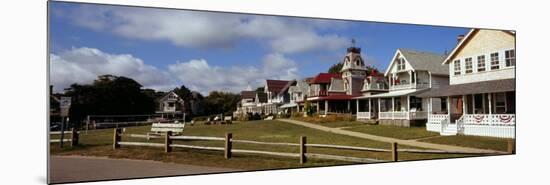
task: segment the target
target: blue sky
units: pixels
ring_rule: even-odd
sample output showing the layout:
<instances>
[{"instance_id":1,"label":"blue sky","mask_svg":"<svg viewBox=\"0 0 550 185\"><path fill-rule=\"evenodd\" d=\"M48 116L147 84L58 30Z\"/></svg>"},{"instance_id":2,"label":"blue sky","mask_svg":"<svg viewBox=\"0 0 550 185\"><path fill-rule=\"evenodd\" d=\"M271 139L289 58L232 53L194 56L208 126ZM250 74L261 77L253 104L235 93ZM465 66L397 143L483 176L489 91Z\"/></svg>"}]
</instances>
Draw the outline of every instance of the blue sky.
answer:
<instances>
[{"instance_id":1,"label":"blue sky","mask_svg":"<svg viewBox=\"0 0 550 185\"><path fill-rule=\"evenodd\" d=\"M249 15L130 7L82 4L58 2L50 2L50 68L51 82L57 91L61 91L72 83L90 83L99 74L111 74L131 77L146 87L161 90L169 90L182 84L194 90L204 93L214 90L220 90L237 92L250 85L254 88L263 84L266 78L273 79L292 79L309 77L321 72L326 72L331 65L340 61L352 39L356 40L368 65L373 65L381 70L385 70L397 48L407 48L443 54L446 50L451 51L455 45L457 35L466 33L469 29L442 27L350 21Z\"/></svg>"}]
</instances>

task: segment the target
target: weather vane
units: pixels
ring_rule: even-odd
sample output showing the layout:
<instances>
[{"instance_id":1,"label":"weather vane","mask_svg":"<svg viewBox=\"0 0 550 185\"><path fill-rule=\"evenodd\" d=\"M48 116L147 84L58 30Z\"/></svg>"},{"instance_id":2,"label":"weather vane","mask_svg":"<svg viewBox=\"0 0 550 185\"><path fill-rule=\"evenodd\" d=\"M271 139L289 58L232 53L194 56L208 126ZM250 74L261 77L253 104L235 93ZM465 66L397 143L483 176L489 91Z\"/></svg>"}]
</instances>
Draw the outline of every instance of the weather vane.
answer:
<instances>
[{"instance_id":1,"label":"weather vane","mask_svg":"<svg viewBox=\"0 0 550 185\"><path fill-rule=\"evenodd\" d=\"M355 39L351 39L352 47L355 47L356 42Z\"/></svg>"}]
</instances>

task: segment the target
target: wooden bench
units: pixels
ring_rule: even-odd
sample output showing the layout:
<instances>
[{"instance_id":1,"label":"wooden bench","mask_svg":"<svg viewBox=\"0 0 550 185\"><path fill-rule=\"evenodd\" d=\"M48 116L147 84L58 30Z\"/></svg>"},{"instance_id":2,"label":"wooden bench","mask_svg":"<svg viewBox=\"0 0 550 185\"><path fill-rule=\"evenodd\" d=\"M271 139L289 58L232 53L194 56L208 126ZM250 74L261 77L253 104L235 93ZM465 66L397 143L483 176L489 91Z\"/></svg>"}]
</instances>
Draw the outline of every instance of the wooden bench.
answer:
<instances>
[{"instance_id":1,"label":"wooden bench","mask_svg":"<svg viewBox=\"0 0 550 185\"><path fill-rule=\"evenodd\" d=\"M151 139L150 138L150 136L160 136L164 135L167 131L171 131L174 135L177 135L182 134L185 126L185 123L153 123L151 128L151 132L147 133L147 140Z\"/></svg>"}]
</instances>

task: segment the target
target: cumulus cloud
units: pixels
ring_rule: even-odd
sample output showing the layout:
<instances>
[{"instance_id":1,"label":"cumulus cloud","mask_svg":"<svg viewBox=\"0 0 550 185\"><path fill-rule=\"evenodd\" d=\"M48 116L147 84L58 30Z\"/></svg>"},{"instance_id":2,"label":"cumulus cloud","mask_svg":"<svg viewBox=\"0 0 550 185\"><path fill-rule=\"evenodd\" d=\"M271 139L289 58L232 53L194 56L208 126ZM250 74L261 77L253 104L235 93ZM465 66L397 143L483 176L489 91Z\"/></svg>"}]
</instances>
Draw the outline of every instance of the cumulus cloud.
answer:
<instances>
[{"instance_id":1,"label":"cumulus cloud","mask_svg":"<svg viewBox=\"0 0 550 185\"><path fill-rule=\"evenodd\" d=\"M281 53L292 53L323 50L332 50L344 47L348 44L349 39L335 34L319 34L318 30L342 28L345 23L341 21L313 20L309 19L245 15L209 12L203 12L144 8L89 5L82 5L77 8L57 14L65 17L80 26L99 31L106 31L126 38L146 40L157 40L168 41L178 46L189 47L202 47L223 48L232 47L240 41L249 39L264 42L266 46L271 48L272 52Z\"/></svg>"},{"instance_id":2,"label":"cumulus cloud","mask_svg":"<svg viewBox=\"0 0 550 185\"><path fill-rule=\"evenodd\" d=\"M295 62L281 54L276 53L267 55L262 58L261 66L233 66L225 67L209 64L207 60L203 59L195 59L184 62L177 62L168 66L168 70L161 70L154 66L147 64L141 59L129 54L113 54L105 52L95 48L81 47L83 48L74 48L55 54L50 54L50 79L55 91L59 92L68 87L73 83L86 84L90 84L100 75L109 74L128 77L134 79L145 87L163 91L170 90L182 84L193 90L206 94L213 90L238 92L244 89L249 85L253 87L261 86L265 83L265 79L274 79L287 80L299 78L298 72L298 68Z\"/></svg>"},{"instance_id":3,"label":"cumulus cloud","mask_svg":"<svg viewBox=\"0 0 550 185\"><path fill-rule=\"evenodd\" d=\"M169 72L189 88L195 90L197 90L204 94L214 90L238 92L244 89L249 85L253 87L264 85L266 79L270 79L289 80L299 78L298 69L296 63L280 54L268 54L263 58L262 67L259 68L250 66L246 67L230 66L232 67L222 67L214 65L210 65L205 59L197 59L184 62L179 62L168 67Z\"/></svg>"},{"instance_id":4,"label":"cumulus cloud","mask_svg":"<svg viewBox=\"0 0 550 185\"><path fill-rule=\"evenodd\" d=\"M52 84L57 92L62 91L73 83L86 84L92 83L94 79L96 79L98 75L109 74L129 77L135 80L147 88L151 88L164 90L175 86L173 81L167 72L160 70L153 66L146 64L140 59L128 54L109 54L94 48L81 47L83 48L73 48L62 52L58 54L50 54L50 79Z\"/></svg>"}]
</instances>

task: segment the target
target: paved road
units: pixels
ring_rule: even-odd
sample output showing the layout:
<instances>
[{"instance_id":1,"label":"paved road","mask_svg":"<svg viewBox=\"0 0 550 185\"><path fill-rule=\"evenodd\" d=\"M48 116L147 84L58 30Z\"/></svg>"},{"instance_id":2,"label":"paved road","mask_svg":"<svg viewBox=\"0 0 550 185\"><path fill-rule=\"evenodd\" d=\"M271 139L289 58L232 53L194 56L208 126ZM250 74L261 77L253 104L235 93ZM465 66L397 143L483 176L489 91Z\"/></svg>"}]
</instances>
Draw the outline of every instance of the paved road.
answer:
<instances>
[{"instance_id":1,"label":"paved road","mask_svg":"<svg viewBox=\"0 0 550 185\"><path fill-rule=\"evenodd\" d=\"M208 173L225 172L241 171L236 169L219 168L190 165L157 162L155 161L120 159L113 159L98 157L70 156L50 156L50 179L51 183L56 183L84 181L104 180L160 176L183 175Z\"/></svg>"},{"instance_id":2,"label":"paved road","mask_svg":"<svg viewBox=\"0 0 550 185\"><path fill-rule=\"evenodd\" d=\"M449 151L469 152L488 153L503 153L503 152L491 150L480 149L464 147L455 146L429 143L412 140L405 140L387 137L373 135L335 128L327 127L316 124L301 121L286 119L278 119L282 121L303 126L328 132L350 136L355 137L373 140L384 142L396 142L400 144L419 147L433 149Z\"/></svg>"}]
</instances>

